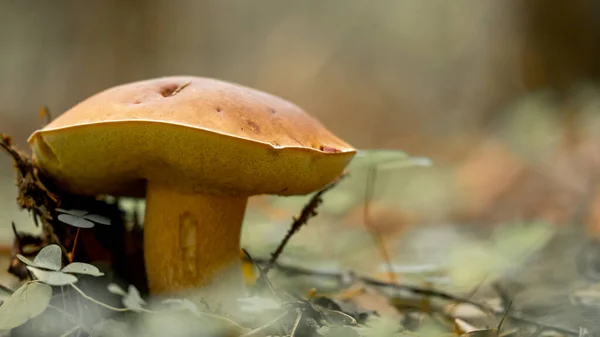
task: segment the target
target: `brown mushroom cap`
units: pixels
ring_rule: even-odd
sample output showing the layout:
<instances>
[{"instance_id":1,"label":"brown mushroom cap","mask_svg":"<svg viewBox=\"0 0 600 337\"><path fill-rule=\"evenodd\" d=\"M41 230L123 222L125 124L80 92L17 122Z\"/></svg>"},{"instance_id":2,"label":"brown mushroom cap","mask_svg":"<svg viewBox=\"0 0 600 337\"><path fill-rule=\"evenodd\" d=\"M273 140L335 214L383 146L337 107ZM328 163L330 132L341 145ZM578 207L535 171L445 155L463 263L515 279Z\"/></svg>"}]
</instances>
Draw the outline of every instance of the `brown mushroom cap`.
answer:
<instances>
[{"instance_id":1,"label":"brown mushroom cap","mask_svg":"<svg viewBox=\"0 0 600 337\"><path fill-rule=\"evenodd\" d=\"M214 79L186 76L153 79L126 84L105 90L81 102L57 118L41 130L34 132L29 139L36 160L47 174L63 188L73 193L86 195L105 194L138 196L143 193L146 179L184 186L192 192L229 193L240 195L269 194L289 195L310 193L324 186L340 174L356 152L354 148L331 133L319 122L296 105L278 97L247 87Z\"/></svg>"}]
</instances>

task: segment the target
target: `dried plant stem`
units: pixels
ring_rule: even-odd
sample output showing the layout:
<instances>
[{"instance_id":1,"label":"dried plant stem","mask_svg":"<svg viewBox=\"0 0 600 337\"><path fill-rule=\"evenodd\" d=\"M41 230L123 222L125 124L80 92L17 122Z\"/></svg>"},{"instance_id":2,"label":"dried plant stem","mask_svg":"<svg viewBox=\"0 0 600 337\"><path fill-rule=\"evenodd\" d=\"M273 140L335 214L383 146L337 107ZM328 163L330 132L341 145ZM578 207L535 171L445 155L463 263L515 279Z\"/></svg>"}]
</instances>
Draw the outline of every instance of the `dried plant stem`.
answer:
<instances>
[{"instance_id":1,"label":"dried plant stem","mask_svg":"<svg viewBox=\"0 0 600 337\"><path fill-rule=\"evenodd\" d=\"M84 298L98 305L110 310L118 312L125 312L132 311L131 309L127 308L119 308L108 305L97 300L91 297L84 292L79 288L73 284L69 285L74 289Z\"/></svg>"},{"instance_id":2,"label":"dried plant stem","mask_svg":"<svg viewBox=\"0 0 600 337\"><path fill-rule=\"evenodd\" d=\"M74 261L75 253L79 236L80 232L80 228L78 226L76 233L73 243L73 246L69 255L68 254L69 260L70 264L71 263Z\"/></svg>"},{"instance_id":3,"label":"dried plant stem","mask_svg":"<svg viewBox=\"0 0 600 337\"><path fill-rule=\"evenodd\" d=\"M336 186L342 178L343 179L348 173L344 173L334 181L316 193L304 207L298 217L293 219L293 223L285 236L275 251L272 253L269 261L263 269L263 274L267 274L279 257L290 239L296 233L307 223L309 219L317 215L317 211L316 210L321 203L323 194Z\"/></svg>"},{"instance_id":4,"label":"dried plant stem","mask_svg":"<svg viewBox=\"0 0 600 337\"><path fill-rule=\"evenodd\" d=\"M72 328L66 331L62 334L61 333L60 337L66 337L73 333L81 328L79 325L77 325Z\"/></svg>"},{"instance_id":5,"label":"dried plant stem","mask_svg":"<svg viewBox=\"0 0 600 337\"><path fill-rule=\"evenodd\" d=\"M507 312L507 310L499 310L471 299L451 294L443 291L409 285L387 282L372 278L355 274L351 274L354 280L373 286L383 288L390 288L422 296L433 297L448 301L468 304L473 305L484 312L501 318L505 315L505 319L534 326L543 330L549 331L553 331L572 336L579 336L579 331L554 325L542 323L515 313ZM341 281L348 278L348 273L326 272L288 265L275 262L272 267L291 274L300 275L305 275L335 279ZM270 260L254 258L254 262L258 264L268 264Z\"/></svg>"},{"instance_id":6,"label":"dried plant stem","mask_svg":"<svg viewBox=\"0 0 600 337\"><path fill-rule=\"evenodd\" d=\"M365 201L363 211L363 223L373 238L388 269L388 276L391 282L396 282L396 275L393 269L389 252L386 247L385 243L381 234L373 224L372 224L370 216L370 208L374 195L374 189L377 171L377 170L375 165L370 165L368 172L365 195Z\"/></svg>"},{"instance_id":7,"label":"dried plant stem","mask_svg":"<svg viewBox=\"0 0 600 337\"><path fill-rule=\"evenodd\" d=\"M299 312L293 326L292 331L291 329L290 337L292 337L296 336L296 332L302 317L302 312Z\"/></svg>"},{"instance_id":8,"label":"dried plant stem","mask_svg":"<svg viewBox=\"0 0 600 337\"><path fill-rule=\"evenodd\" d=\"M246 333L240 336L241 337L249 337L262 336L265 331L271 327L284 318L288 316L288 312L285 312L280 315L276 317L276 318L265 324Z\"/></svg>"}]
</instances>

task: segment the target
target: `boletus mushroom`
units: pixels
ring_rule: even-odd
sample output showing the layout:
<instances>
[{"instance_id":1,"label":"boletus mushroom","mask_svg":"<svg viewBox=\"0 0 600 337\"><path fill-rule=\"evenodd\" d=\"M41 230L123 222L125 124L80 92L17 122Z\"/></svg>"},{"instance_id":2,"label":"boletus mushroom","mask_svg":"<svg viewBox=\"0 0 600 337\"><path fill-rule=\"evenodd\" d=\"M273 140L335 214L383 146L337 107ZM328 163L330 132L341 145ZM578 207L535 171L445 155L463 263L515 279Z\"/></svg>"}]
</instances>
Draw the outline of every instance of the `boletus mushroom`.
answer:
<instances>
[{"instance_id":1,"label":"boletus mushroom","mask_svg":"<svg viewBox=\"0 0 600 337\"><path fill-rule=\"evenodd\" d=\"M35 161L43 173L61 188L73 194L86 195L145 196L144 255L150 292L154 294L175 293L186 289L224 287L227 292L243 290L243 279L240 262L240 233L248 198L253 195L268 194L286 196L307 194L322 188L339 176L356 153L354 148L330 132L319 122L293 103L267 93L233 83L201 77L180 76L151 79L112 87L82 101L30 136L29 141Z\"/></svg>"}]
</instances>

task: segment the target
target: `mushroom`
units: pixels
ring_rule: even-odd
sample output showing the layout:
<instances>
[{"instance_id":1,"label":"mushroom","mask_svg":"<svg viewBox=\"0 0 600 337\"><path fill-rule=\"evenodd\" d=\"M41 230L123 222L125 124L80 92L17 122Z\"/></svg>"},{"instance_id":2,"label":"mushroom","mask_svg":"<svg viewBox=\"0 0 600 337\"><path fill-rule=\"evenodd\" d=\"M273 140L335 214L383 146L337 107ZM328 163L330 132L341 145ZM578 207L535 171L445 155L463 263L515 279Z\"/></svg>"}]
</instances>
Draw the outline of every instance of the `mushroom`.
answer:
<instances>
[{"instance_id":1,"label":"mushroom","mask_svg":"<svg viewBox=\"0 0 600 337\"><path fill-rule=\"evenodd\" d=\"M217 287L227 292L244 291L240 257L240 233L248 198L259 193L286 196L307 194L322 188L339 176L356 153L354 148L333 134L298 106L279 97L234 83L200 77L180 76L158 78L120 85L100 92L77 104L40 130L35 131L28 140L36 163L44 174L65 191L81 195L145 196L144 253L149 289L152 294L169 294L190 289L209 288L212 295Z\"/></svg>"}]
</instances>

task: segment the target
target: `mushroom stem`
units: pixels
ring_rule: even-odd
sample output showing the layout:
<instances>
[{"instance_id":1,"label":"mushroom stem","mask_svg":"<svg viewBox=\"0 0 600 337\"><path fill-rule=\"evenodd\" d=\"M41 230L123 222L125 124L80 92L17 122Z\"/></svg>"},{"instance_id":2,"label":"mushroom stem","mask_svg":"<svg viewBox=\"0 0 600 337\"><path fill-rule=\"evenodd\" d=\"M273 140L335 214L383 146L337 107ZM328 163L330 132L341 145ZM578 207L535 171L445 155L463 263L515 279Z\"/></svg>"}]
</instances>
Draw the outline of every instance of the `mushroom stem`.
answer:
<instances>
[{"instance_id":1,"label":"mushroom stem","mask_svg":"<svg viewBox=\"0 0 600 337\"><path fill-rule=\"evenodd\" d=\"M146 212L144 228L144 253L149 289L152 294L166 294L202 288L201 293L209 295L204 297L220 298L223 294L236 296L244 291L244 284L239 255L241 228L247 201L246 196L227 196L189 193L172 185L148 182L146 200Z\"/></svg>"}]
</instances>

